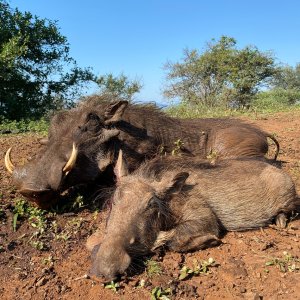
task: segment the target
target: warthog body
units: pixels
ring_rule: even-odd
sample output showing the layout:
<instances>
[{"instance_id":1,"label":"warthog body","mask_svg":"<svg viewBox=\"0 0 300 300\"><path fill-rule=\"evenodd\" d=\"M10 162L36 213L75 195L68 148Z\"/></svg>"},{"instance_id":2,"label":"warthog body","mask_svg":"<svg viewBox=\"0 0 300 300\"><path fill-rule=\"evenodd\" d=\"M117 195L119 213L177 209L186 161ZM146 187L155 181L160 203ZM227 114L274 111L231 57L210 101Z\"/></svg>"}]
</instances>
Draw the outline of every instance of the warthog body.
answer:
<instances>
[{"instance_id":1,"label":"warthog body","mask_svg":"<svg viewBox=\"0 0 300 300\"><path fill-rule=\"evenodd\" d=\"M117 165L118 180L105 233L100 246L95 247L92 272L98 276L102 275L107 279L113 279L117 274L122 273L129 267L132 257L145 254L162 245L166 245L173 251L187 251L200 249L218 244L222 230L237 231L262 227L272 222L275 217L278 225L285 226L284 214L290 212L295 209L297 198L294 185L290 177L279 169L259 160L229 160L221 162L214 166L204 162L192 160L187 164L186 160L167 158L163 160L156 159L145 164L129 176L122 162Z\"/></svg>"},{"instance_id":2,"label":"warthog body","mask_svg":"<svg viewBox=\"0 0 300 300\"><path fill-rule=\"evenodd\" d=\"M263 157L268 150L267 137L272 137L268 134L253 126L238 120L228 119L205 119L183 120L169 117L152 105L134 105L124 101L109 102L105 97L95 96L82 103L76 108L59 113L52 118L47 141L43 141L44 146L34 159L23 166L13 168L8 155L6 160L8 168L13 174L13 182L22 194L42 206L47 206L51 198L72 186L92 182L101 174L108 178L113 176L112 167L116 160L119 150L122 149L130 170L134 170L146 159L152 158L158 154L171 153L174 149L187 155L205 158L212 153L216 153L219 158L248 157ZM72 143L76 148L76 153L72 167L64 168L72 152ZM273 138L278 147L277 141Z\"/></svg>"}]
</instances>

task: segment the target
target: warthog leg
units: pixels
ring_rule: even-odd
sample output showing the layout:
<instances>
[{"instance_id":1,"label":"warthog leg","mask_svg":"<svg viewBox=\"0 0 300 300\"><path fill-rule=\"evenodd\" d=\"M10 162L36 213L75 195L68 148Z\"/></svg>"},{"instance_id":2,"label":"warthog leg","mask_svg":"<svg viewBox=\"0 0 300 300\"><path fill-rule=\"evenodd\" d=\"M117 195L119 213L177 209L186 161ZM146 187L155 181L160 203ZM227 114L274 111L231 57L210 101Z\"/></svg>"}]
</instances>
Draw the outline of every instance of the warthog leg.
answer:
<instances>
[{"instance_id":1,"label":"warthog leg","mask_svg":"<svg viewBox=\"0 0 300 300\"><path fill-rule=\"evenodd\" d=\"M182 237L177 239L170 242L169 247L172 250L178 252L184 252L198 250L219 245L221 241L220 240L216 235L210 234L206 234L208 235L190 236Z\"/></svg>"},{"instance_id":2,"label":"warthog leg","mask_svg":"<svg viewBox=\"0 0 300 300\"><path fill-rule=\"evenodd\" d=\"M89 237L88 238L86 243L86 247L88 251L93 252L91 251L95 248L94 247L100 244L103 238L104 234L105 233L101 230L97 230L96 232Z\"/></svg>"},{"instance_id":3,"label":"warthog leg","mask_svg":"<svg viewBox=\"0 0 300 300\"><path fill-rule=\"evenodd\" d=\"M278 226L280 228L286 228L287 224L287 218L285 214L286 213L280 213L276 216L275 220L276 226Z\"/></svg>"}]
</instances>

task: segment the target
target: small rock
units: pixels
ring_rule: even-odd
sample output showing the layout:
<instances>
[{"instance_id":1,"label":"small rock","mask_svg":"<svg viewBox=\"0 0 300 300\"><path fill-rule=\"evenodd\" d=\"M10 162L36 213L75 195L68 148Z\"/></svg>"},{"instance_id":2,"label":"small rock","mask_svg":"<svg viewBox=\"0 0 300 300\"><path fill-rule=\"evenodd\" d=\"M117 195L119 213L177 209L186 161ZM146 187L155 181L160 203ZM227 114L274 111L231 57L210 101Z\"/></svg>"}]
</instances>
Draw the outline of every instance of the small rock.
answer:
<instances>
[{"instance_id":1,"label":"small rock","mask_svg":"<svg viewBox=\"0 0 300 300\"><path fill-rule=\"evenodd\" d=\"M39 287L44 285L48 282L48 278L46 277L41 277L43 278L39 279L35 285L37 287Z\"/></svg>"},{"instance_id":2,"label":"small rock","mask_svg":"<svg viewBox=\"0 0 300 300\"><path fill-rule=\"evenodd\" d=\"M17 246L17 243L15 241L11 241L7 246L7 249L10 251L14 250Z\"/></svg>"},{"instance_id":3,"label":"small rock","mask_svg":"<svg viewBox=\"0 0 300 300\"><path fill-rule=\"evenodd\" d=\"M138 286L140 281L137 279L135 280L128 280L127 285L133 287L134 287Z\"/></svg>"},{"instance_id":4,"label":"small rock","mask_svg":"<svg viewBox=\"0 0 300 300\"><path fill-rule=\"evenodd\" d=\"M260 248L261 251L264 251L274 246L275 245L271 242L267 242L263 244Z\"/></svg>"},{"instance_id":5,"label":"small rock","mask_svg":"<svg viewBox=\"0 0 300 300\"><path fill-rule=\"evenodd\" d=\"M243 287L240 287L239 290L241 293L245 293L246 291L247 290Z\"/></svg>"},{"instance_id":6,"label":"small rock","mask_svg":"<svg viewBox=\"0 0 300 300\"><path fill-rule=\"evenodd\" d=\"M71 288L65 285L62 285L61 288L61 293L64 293L70 290L71 290Z\"/></svg>"},{"instance_id":7,"label":"small rock","mask_svg":"<svg viewBox=\"0 0 300 300\"><path fill-rule=\"evenodd\" d=\"M245 299L250 300L260 300L264 298L261 296L256 292L250 292L245 294Z\"/></svg>"},{"instance_id":8,"label":"small rock","mask_svg":"<svg viewBox=\"0 0 300 300\"><path fill-rule=\"evenodd\" d=\"M23 272L18 274L18 278L19 280L23 280L27 278L28 275L27 272Z\"/></svg>"},{"instance_id":9,"label":"small rock","mask_svg":"<svg viewBox=\"0 0 300 300\"><path fill-rule=\"evenodd\" d=\"M231 287L229 288L233 288L237 286L236 285L235 283L231 283L229 286Z\"/></svg>"}]
</instances>

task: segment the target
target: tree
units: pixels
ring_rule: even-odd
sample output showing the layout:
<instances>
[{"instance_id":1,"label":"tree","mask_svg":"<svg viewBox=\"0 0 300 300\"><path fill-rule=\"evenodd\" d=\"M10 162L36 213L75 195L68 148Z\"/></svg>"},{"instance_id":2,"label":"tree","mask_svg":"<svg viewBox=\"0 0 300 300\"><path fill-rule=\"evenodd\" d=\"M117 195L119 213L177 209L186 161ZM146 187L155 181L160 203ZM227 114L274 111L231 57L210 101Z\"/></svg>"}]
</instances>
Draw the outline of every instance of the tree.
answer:
<instances>
[{"instance_id":1,"label":"tree","mask_svg":"<svg viewBox=\"0 0 300 300\"><path fill-rule=\"evenodd\" d=\"M235 100L239 104L244 107L249 106L251 101L263 85L268 85L273 77L276 73L276 68L273 56L269 53L264 53L259 51L256 47L252 46L246 46L245 48L240 50L236 50L232 62L232 68L229 74L229 81L231 84L234 92Z\"/></svg>"},{"instance_id":2,"label":"tree","mask_svg":"<svg viewBox=\"0 0 300 300\"><path fill-rule=\"evenodd\" d=\"M274 77L273 84L274 88L281 88L287 90L293 90L300 91L300 63L298 63L294 68L290 66L283 66L278 68L276 73Z\"/></svg>"},{"instance_id":3,"label":"tree","mask_svg":"<svg viewBox=\"0 0 300 300\"><path fill-rule=\"evenodd\" d=\"M184 50L183 62L168 62L165 66L167 72L167 85L164 91L164 95L170 98L177 97L188 103L200 103L210 106L215 106L234 103L240 106L246 106L257 92L260 86L275 74L275 68L274 59L270 53L260 52L256 47L248 46L240 50L236 48L236 40L230 37L222 36L219 41L212 40L206 47L205 51L200 53L196 50Z\"/></svg>"},{"instance_id":4,"label":"tree","mask_svg":"<svg viewBox=\"0 0 300 300\"><path fill-rule=\"evenodd\" d=\"M133 95L137 93L141 90L142 86L142 84L137 80L130 81L128 77L123 74L122 74L118 76L113 76L112 74L108 74L106 75L100 76L96 81L100 89L101 93L106 94L110 94L119 98L122 98L126 100L130 101L133 99Z\"/></svg>"},{"instance_id":5,"label":"tree","mask_svg":"<svg viewBox=\"0 0 300 300\"><path fill-rule=\"evenodd\" d=\"M69 56L69 45L66 38L60 34L56 22L34 16L29 12L21 12L17 9L11 9L6 1L0 0L0 116L10 119L33 118L39 118L48 111L60 107L64 107L72 105L74 96L78 95L82 84L94 79L94 76L89 69L82 69L78 67L75 60Z\"/></svg>"}]
</instances>

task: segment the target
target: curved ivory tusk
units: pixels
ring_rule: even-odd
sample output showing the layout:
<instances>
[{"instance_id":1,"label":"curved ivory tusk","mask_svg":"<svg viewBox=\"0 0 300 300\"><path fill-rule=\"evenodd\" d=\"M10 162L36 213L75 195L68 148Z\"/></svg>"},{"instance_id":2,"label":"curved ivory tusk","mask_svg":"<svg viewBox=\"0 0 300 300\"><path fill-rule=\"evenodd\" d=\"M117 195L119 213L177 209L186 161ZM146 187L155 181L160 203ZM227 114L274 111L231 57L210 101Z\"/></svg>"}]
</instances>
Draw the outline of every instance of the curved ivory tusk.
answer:
<instances>
[{"instance_id":1,"label":"curved ivory tusk","mask_svg":"<svg viewBox=\"0 0 300 300\"><path fill-rule=\"evenodd\" d=\"M14 167L11 161L10 157L10 153L12 148L9 148L6 153L5 156L5 166L9 173L12 174L14 169Z\"/></svg>"},{"instance_id":2,"label":"curved ivory tusk","mask_svg":"<svg viewBox=\"0 0 300 300\"><path fill-rule=\"evenodd\" d=\"M69 172L74 166L77 158L78 150L75 145L75 143L73 143L73 146L71 155L68 161L64 167L63 170L64 174L65 173Z\"/></svg>"}]
</instances>

